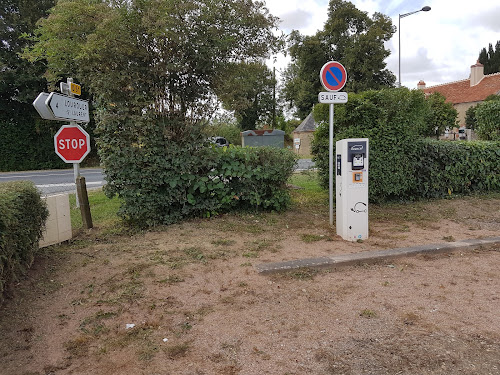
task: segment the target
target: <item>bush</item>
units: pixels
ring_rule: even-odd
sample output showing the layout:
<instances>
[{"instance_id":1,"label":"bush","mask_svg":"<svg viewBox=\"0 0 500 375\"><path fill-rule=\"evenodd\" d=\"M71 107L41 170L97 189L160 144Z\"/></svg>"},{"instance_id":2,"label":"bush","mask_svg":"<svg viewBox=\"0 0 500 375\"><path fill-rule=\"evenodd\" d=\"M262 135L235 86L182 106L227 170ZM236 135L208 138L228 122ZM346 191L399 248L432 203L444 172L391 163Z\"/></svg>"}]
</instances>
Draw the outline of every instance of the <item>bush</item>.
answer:
<instances>
[{"instance_id":1,"label":"bush","mask_svg":"<svg viewBox=\"0 0 500 375\"><path fill-rule=\"evenodd\" d=\"M347 138L369 138L370 170L370 181L369 198L371 202L388 200L409 196L413 190L416 182L414 157L418 150L416 141L427 128L425 120L429 113L429 105L421 91L399 88L376 91L371 91L359 94L349 94L349 101L344 105L335 105L334 128L334 141ZM323 187L327 188L329 176L328 161L329 156L328 147L328 105L317 105L314 111L315 119L323 122L315 133L312 149L319 172L320 180Z\"/></svg>"},{"instance_id":2,"label":"bush","mask_svg":"<svg viewBox=\"0 0 500 375\"><path fill-rule=\"evenodd\" d=\"M415 197L429 198L440 197L453 194L467 194L475 192L500 191L500 142L452 142L429 140L420 140L419 145L419 151L415 160L417 167Z\"/></svg>"},{"instance_id":3,"label":"bush","mask_svg":"<svg viewBox=\"0 0 500 375\"><path fill-rule=\"evenodd\" d=\"M206 126L203 131L207 138L212 137L221 136L225 138L230 144L237 145L241 145L241 130L239 126L234 117L228 115L221 118L216 119L211 123Z\"/></svg>"},{"instance_id":4,"label":"bush","mask_svg":"<svg viewBox=\"0 0 500 375\"><path fill-rule=\"evenodd\" d=\"M171 142L167 148L145 148L128 149L135 155L124 155L125 151L109 154L105 164L112 167L107 171L109 184L105 188L108 196L118 194L124 202L119 212L121 216L135 225L148 226L173 223L189 217L206 217L236 209L253 209L284 210L291 201L285 184L292 172L296 161L294 154L287 150L271 148L209 147L188 143L182 144Z\"/></svg>"},{"instance_id":5,"label":"bush","mask_svg":"<svg viewBox=\"0 0 500 375\"><path fill-rule=\"evenodd\" d=\"M25 272L32 264L48 214L45 202L40 198L40 194L31 182L23 181L0 183L0 300L9 284Z\"/></svg>"},{"instance_id":6,"label":"bush","mask_svg":"<svg viewBox=\"0 0 500 375\"><path fill-rule=\"evenodd\" d=\"M450 142L425 140L422 135L427 127L426 121L432 112L429 104L418 90L392 89L360 94L349 94L349 102L344 106L336 106L334 121L335 134L334 141L347 138L369 138L370 172L369 198L371 202L387 201L396 199L409 200L475 192L484 192L500 189L500 142ZM313 150L323 188L327 188L329 176L328 162L328 124L324 121L327 114L327 108L318 105L315 109L315 116L324 122L316 132L313 144Z\"/></svg>"},{"instance_id":7,"label":"bush","mask_svg":"<svg viewBox=\"0 0 500 375\"><path fill-rule=\"evenodd\" d=\"M475 111L475 115L477 122L477 133L480 139L485 140L500 141L500 100L490 100L482 103L477 106Z\"/></svg>"}]
</instances>

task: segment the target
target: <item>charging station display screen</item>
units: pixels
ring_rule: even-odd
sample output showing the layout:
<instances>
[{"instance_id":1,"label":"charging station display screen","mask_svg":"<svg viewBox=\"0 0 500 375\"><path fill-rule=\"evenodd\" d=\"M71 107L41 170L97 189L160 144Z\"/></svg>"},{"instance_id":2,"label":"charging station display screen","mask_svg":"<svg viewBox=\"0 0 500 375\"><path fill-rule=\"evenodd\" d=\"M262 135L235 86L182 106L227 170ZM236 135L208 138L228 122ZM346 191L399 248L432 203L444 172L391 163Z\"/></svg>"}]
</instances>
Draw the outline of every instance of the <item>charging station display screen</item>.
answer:
<instances>
[{"instance_id":1,"label":"charging station display screen","mask_svg":"<svg viewBox=\"0 0 500 375\"><path fill-rule=\"evenodd\" d=\"M361 167L361 169L364 165L363 160L363 155L361 154L357 154L353 156L352 162L352 166L355 167Z\"/></svg>"}]
</instances>

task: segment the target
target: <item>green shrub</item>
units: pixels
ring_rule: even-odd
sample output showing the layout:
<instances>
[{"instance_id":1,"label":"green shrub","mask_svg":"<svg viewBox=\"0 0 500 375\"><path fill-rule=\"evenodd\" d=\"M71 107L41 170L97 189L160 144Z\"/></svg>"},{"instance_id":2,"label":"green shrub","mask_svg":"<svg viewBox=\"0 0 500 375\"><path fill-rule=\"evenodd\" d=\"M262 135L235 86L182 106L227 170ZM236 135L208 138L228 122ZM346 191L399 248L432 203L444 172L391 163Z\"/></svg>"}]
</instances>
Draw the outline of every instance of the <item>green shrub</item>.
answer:
<instances>
[{"instance_id":1,"label":"green shrub","mask_svg":"<svg viewBox=\"0 0 500 375\"><path fill-rule=\"evenodd\" d=\"M359 94L349 94L349 101L344 105L335 105L334 128L334 141L347 138L369 138L370 172L370 181L369 198L371 202L389 200L409 196L413 190L416 182L414 157L418 150L416 141L427 128L425 120L429 113L429 105L421 91L399 88L376 91L371 91ZM329 157L328 146L328 105L316 105L314 114L316 119L323 122L315 133L312 149L319 172L320 181L323 187L327 188L329 176L328 161Z\"/></svg>"},{"instance_id":2,"label":"green shrub","mask_svg":"<svg viewBox=\"0 0 500 375\"><path fill-rule=\"evenodd\" d=\"M482 141L472 142L452 142L429 140L419 140L419 149L415 159L417 172L416 191L412 194L416 197L431 198L455 194L467 194L475 192L500 191L500 142L486 142Z\"/></svg>"},{"instance_id":3,"label":"green shrub","mask_svg":"<svg viewBox=\"0 0 500 375\"><path fill-rule=\"evenodd\" d=\"M500 142L457 142L433 141L422 138L428 128L427 122L433 112L430 104L418 90L396 89L349 94L349 103L335 106L334 129L334 141L347 138L369 138L370 178L369 198L371 202L378 202L398 199L409 200L475 192L484 192L500 189ZM323 187L328 188L329 172L327 106L317 105L314 110L315 118L323 122L316 132L312 148L319 171L320 180Z\"/></svg>"},{"instance_id":4,"label":"green shrub","mask_svg":"<svg viewBox=\"0 0 500 375\"><path fill-rule=\"evenodd\" d=\"M23 181L0 183L0 299L7 286L27 270L32 264L48 214L45 202L40 198L40 194L31 182Z\"/></svg>"},{"instance_id":5,"label":"green shrub","mask_svg":"<svg viewBox=\"0 0 500 375\"><path fill-rule=\"evenodd\" d=\"M168 147L136 147L111 154L106 157L107 173L109 182L105 189L109 197L117 193L123 200L119 213L134 225L147 226L173 223L189 217L206 217L236 209L263 209L280 211L286 208L291 201L285 184L292 172L296 161L294 154L287 150L263 147L259 148L247 148L235 147L223 148L202 146L198 143L182 143L170 142Z\"/></svg>"},{"instance_id":6,"label":"green shrub","mask_svg":"<svg viewBox=\"0 0 500 375\"><path fill-rule=\"evenodd\" d=\"M230 144L237 145L241 145L241 130L235 118L228 115L221 118L216 119L209 124L204 127L203 131L207 138L210 137L223 136Z\"/></svg>"},{"instance_id":7,"label":"green shrub","mask_svg":"<svg viewBox=\"0 0 500 375\"><path fill-rule=\"evenodd\" d=\"M485 140L500 141L500 100L490 100L482 103L477 106L475 112L475 117L477 121L477 133L480 139Z\"/></svg>"}]
</instances>

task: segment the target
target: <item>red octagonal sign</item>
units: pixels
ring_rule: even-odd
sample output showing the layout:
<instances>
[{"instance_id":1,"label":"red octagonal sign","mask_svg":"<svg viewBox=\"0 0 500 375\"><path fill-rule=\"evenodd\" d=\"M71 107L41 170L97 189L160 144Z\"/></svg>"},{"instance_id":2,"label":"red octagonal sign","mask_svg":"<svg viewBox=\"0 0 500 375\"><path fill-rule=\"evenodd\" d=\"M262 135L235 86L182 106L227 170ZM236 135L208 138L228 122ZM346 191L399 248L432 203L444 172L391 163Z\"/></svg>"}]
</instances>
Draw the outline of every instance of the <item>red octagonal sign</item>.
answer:
<instances>
[{"instance_id":1,"label":"red octagonal sign","mask_svg":"<svg viewBox=\"0 0 500 375\"><path fill-rule=\"evenodd\" d=\"M54 137L55 151L58 156L66 163L80 163L87 155L90 151L90 136L84 129L79 126L67 125L63 125L55 135Z\"/></svg>"}]
</instances>

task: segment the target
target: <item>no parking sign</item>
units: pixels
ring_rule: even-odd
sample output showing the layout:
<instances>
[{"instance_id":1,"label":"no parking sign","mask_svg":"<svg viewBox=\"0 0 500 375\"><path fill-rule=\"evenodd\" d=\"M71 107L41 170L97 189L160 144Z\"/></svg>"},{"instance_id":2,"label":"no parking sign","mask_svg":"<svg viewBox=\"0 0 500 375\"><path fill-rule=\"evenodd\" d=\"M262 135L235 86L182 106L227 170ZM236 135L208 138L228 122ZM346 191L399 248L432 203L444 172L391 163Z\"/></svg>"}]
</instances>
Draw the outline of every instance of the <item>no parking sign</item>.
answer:
<instances>
[{"instance_id":1,"label":"no parking sign","mask_svg":"<svg viewBox=\"0 0 500 375\"><path fill-rule=\"evenodd\" d=\"M323 65L320 72L320 80L322 84L325 89L332 92L336 92L342 89L346 83L347 79L347 73L345 67L341 63L334 61L330 61Z\"/></svg>"}]
</instances>

